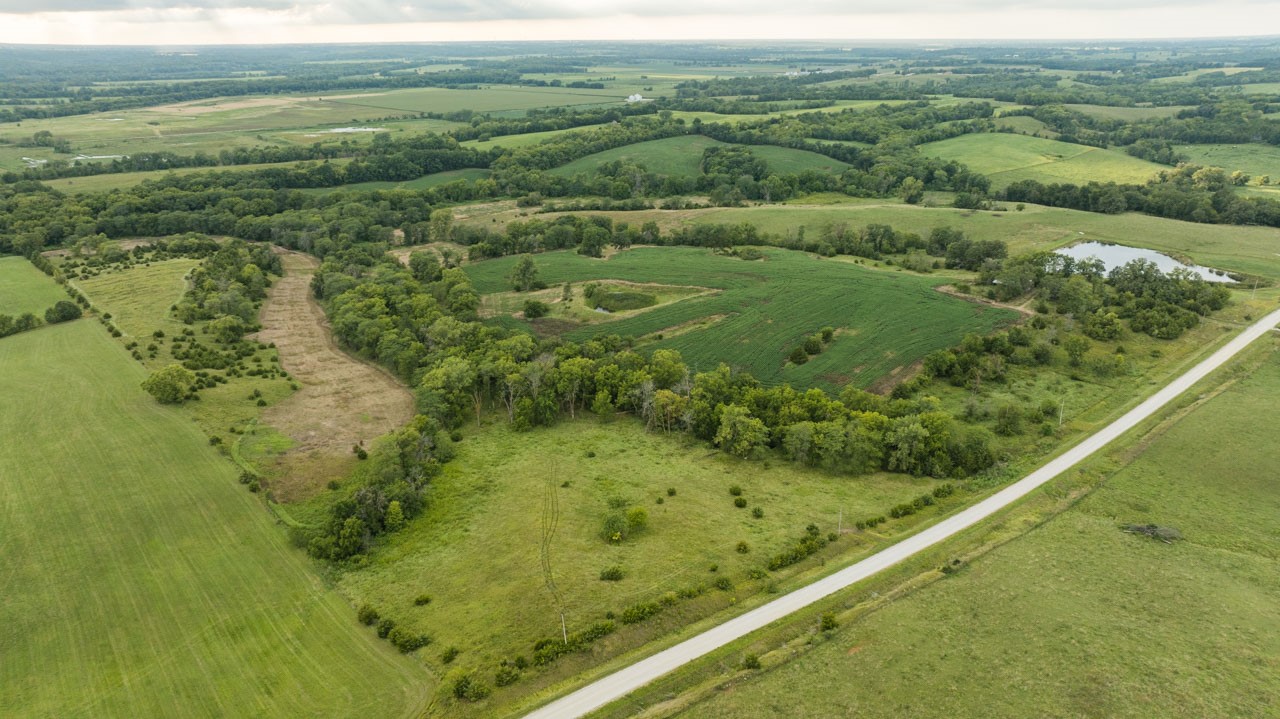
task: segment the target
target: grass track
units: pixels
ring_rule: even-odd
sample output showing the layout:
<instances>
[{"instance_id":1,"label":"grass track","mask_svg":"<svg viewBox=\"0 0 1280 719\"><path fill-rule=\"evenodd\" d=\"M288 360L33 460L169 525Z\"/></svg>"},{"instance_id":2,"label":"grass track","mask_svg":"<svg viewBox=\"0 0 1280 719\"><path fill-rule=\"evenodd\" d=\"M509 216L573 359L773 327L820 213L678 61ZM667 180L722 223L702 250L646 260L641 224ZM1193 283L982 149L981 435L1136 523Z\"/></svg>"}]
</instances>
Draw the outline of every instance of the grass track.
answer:
<instances>
[{"instance_id":1,"label":"grass track","mask_svg":"<svg viewBox=\"0 0 1280 719\"><path fill-rule=\"evenodd\" d=\"M334 716L405 715L418 708L429 680L355 622L350 607L320 583L300 553L290 547L255 498L236 483L233 468L178 411L157 405L137 386L144 373L96 322L83 320L0 339L0 394L6 401L0 416L0 456L0 546L6 559L0 572L0 657L0 714L10 717L105 717Z\"/></svg>"}]
</instances>

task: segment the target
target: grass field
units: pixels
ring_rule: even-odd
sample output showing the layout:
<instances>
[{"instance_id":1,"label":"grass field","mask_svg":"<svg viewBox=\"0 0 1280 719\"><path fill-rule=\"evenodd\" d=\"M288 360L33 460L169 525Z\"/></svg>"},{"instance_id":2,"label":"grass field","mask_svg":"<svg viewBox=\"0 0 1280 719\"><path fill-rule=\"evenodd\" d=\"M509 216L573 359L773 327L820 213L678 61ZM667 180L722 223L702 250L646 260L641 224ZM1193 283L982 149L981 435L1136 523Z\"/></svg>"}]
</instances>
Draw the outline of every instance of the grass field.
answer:
<instances>
[{"instance_id":1,"label":"grass field","mask_svg":"<svg viewBox=\"0 0 1280 719\"><path fill-rule=\"evenodd\" d=\"M967 303L931 289L945 280L873 270L849 262L819 259L800 252L769 249L765 261L749 262L695 248L636 248L600 261L561 251L535 257L541 279L549 284L604 279L705 287L723 291L682 301L612 322L587 326L566 333L569 338L579 340L600 334L631 335L653 340L652 346L678 349L693 369L712 370L720 361L746 370L764 382L835 388L850 383L863 387L923 357L930 351L955 344L968 332L984 333L1012 319L1015 313ZM502 292L516 257L471 264L466 268L481 293ZM787 355L808 336L829 325L838 329L837 337L825 351L800 367L785 363ZM704 326L688 328L713 317L722 318ZM657 333L674 334L659 341Z\"/></svg>"},{"instance_id":2,"label":"grass field","mask_svg":"<svg viewBox=\"0 0 1280 719\"><path fill-rule=\"evenodd\" d=\"M592 172L607 162L623 160L643 165L650 172L667 175L699 175L703 153L709 147L726 144L701 135L690 135L643 142L589 155L552 170L551 175L566 176ZM749 151L766 161L772 171L783 173L798 173L808 170L838 173L849 167L846 163L809 151L771 146L750 146Z\"/></svg>"},{"instance_id":3,"label":"grass field","mask_svg":"<svg viewBox=\"0 0 1280 719\"><path fill-rule=\"evenodd\" d=\"M156 330L162 330L171 336L180 333L185 326L172 315L168 308L180 300L186 289L185 277L190 270L199 264L198 260L179 258L150 263L119 272L105 272L95 277L72 280L72 284L89 296L96 305L113 315L112 321L127 337L138 338L148 337Z\"/></svg>"},{"instance_id":4,"label":"grass field","mask_svg":"<svg viewBox=\"0 0 1280 719\"><path fill-rule=\"evenodd\" d=\"M1172 117L1184 109L1190 109L1190 106L1133 107L1127 107L1079 104L1066 104L1067 108L1099 119L1110 120L1120 120L1128 122L1157 118Z\"/></svg>"},{"instance_id":5,"label":"grass field","mask_svg":"<svg viewBox=\"0 0 1280 719\"><path fill-rule=\"evenodd\" d=\"M65 291L23 257L0 257L0 313L16 317L25 313L32 313L42 318L44 311L59 301L70 299Z\"/></svg>"},{"instance_id":6,"label":"grass field","mask_svg":"<svg viewBox=\"0 0 1280 719\"><path fill-rule=\"evenodd\" d=\"M781 205L670 211L596 212L637 226L652 219L667 231L687 223L753 223L763 230L783 236L794 236L802 226L811 238L833 223L846 223L855 228L874 223L888 224L899 230L926 235L935 227L948 226L964 230L970 238L1006 240L1012 255L1036 249L1054 249L1076 241L1088 239L1156 249L1203 265L1280 280L1280 265L1274 228L1198 224L1131 213L1111 215L1031 205L1018 212L1011 204L1003 211L974 211L824 195L793 200ZM465 221L491 226L521 218L513 203L495 203Z\"/></svg>"},{"instance_id":7,"label":"grass field","mask_svg":"<svg viewBox=\"0 0 1280 719\"><path fill-rule=\"evenodd\" d=\"M553 88L493 85L477 90L466 90L442 88L420 88L327 97L326 102L340 106L398 112L451 112L463 110L499 113L503 111L525 110L537 108L621 104L628 95L627 88L585 89Z\"/></svg>"},{"instance_id":8,"label":"grass field","mask_svg":"<svg viewBox=\"0 0 1280 719\"><path fill-rule=\"evenodd\" d=\"M490 173L487 169L471 168L446 171L423 176L413 180L399 182L387 181L375 181L356 183L329 188L309 188L302 191L314 194L326 194L339 190L371 191L376 190L421 190L428 189L459 180L470 182L487 178Z\"/></svg>"},{"instance_id":9,"label":"grass field","mask_svg":"<svg viewBox=\"0 0 1280 719\"><path fill-rule=\"evenodd\" d=\"M1046 183L1063 182L1082 184L1089 181L1142 183L1165 167L1119 152L1041 138L1004 133L966 135L919 146L920 153L963 163L973 170L989 176L994 187L1002 187L1018 180L1031 179Z\"/></svg>"},{"instance_id":10,"label":"grass field","mask_svg":"<svg viewBox=\"0 0 1280 719\"><path fill-rule=\"evenodd\" d=\"M1106 477L1100 488L1048 523L970 563L961 572L893 602L842 629L801 658L724 691L679 715L698 718L863 716L910 717L1272 717L1280 698L1280 605L1274 600L1280 589L1280 540L1273 520L1280 512L1280 487L1274 470L1280 450L1274 441L1280 420L1270 409L1280 393L1280 359L1275 340L1263 340L1269 357L1260 369L1147 440L1126 445L1091 463L1089 472ZM1178 527L1186 541L1165 544L1118 530L1123 522Z\"/></svg>"},{"instance_id":11,"label":"grass field","mask_svg":"<svg viewBox=\"0 0 1280 719\"><path fill-rule=\"evenodd\" d=\"M847 517L872 513L931 488L935 481L893 474L848 478L797 470L788 465L740 462L679 437L646 432L637 421L622 417L609 424L586 418L524 433L513 432L503 423L466 435L457 457L432 484L427 513L370 555L369 567L342 574L337 586L356 603L370 602L382 615L435 638L427 657L432 666L441 650L454 646L463 652L450 669L479 669L486 682L500 659L529 654L536 639L561 635L558 606L563 606L570 633L634 604L726 577L736 586L732 592L714 591L696 601L683 601L649 622L621 629L590 654L569 656L507 691L527 693L532 685L572 674L600 661L602 652L614 653L731 604L730 599L758 592L765 583L748 579L747 573L802 535L808 522L833 532L840 510ZM615 546L599 536L612 499L646 510L649 525L641 534ZM559 510L547 554L560 605L547 587L540 558L549 500ZM765 509L762 519L734 506L729 487L739 485L751 505ZM868 534L842 539L835 546L847 549L880 540ZM620 566L627 576L619 582L600 581L599 572L609 566ZM472 706L470 716L495 716L492 704ZM431 716L454 716L452 701L437 705ZM425 593L433 599L427 606L414 606L414 598ZM736 551L738 541L747 541L750 553Z\"/></svg>"},{"instance_id":12,"label":"grass field","mask_svg":"<svg viewBox=\"0 0 1280 719\"><path fill-rule=\"evenodd\" d=\"M582 131L588 129L601 127L599 125L589 126L520 134L499 136L486 141L478 140L470 140L459 143L464 147L468 147L483 150L495 148L514 149L538 144L547 139L567 133Z\"/></svg>"},{"instance_id":13,"label":"grass field","mask_svg":"<svg viewBox=\"0 0 1280 719\"><path fill-rule=\"evenodd\" d=\"M211 448L203 434L178 411L158 405L138 387L145 374L96 322L82 320L0 339L0 434L10 439L0 445L0 540L6 558L0 576L0 624L0 713L10 717L399 716L419 712L431 680L354 621L354 612L337 594L325 588L299 551L290 547L254 496L237 483L234 467Z\"/></svg>"},{"instance_id":14,"label":"grass field","mask_svg":"<svg viewBox=\"0 0 1280 719\"><path fill-rule=\"evenodd\" d=\"M1254 177L1268 175L1275 180L1280 180L1280 147L1263 144L1242 144L1240 145L1179 145L1175 147L1177 152L1187 155L1193 163L1220 167L1229 171L1240 170Z\"/></svg>"}]
</instances>

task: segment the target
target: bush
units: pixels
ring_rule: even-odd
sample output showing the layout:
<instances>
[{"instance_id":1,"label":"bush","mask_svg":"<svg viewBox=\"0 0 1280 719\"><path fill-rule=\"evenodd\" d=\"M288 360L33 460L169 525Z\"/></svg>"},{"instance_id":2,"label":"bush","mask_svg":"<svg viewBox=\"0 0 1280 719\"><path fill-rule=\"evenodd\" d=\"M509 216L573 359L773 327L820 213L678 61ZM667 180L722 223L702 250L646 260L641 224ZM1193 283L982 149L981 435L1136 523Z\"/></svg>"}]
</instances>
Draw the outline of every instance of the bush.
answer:
<instances>
[{"instance_id":1,"label":"bush","mask_svg":"<svg viewBox=\"0 0 1280 719\"><path fill-rule=\"evenodd\" d=\"M399 627L395 627L389 631L388 640L403 653L409 653L426 646L432 641L429 636L421 634L415 634Z\"/></svg>"},{"instance_id":2,"label":"bush","mask_svg":"<svg viewBox=\"0 0 1280 719\"><path fill-rule=\"evenodd\" d=\"M736 497L742 495L743 491L741 487L737 485L734 485L729 488L729 494Z\"/></svg>"},{"instance_id":3,"label":"bush","mask_svg":"<svg viewBox=\"0 0 1280 719\"><path fill-rule=\"evenodd\" d=\"M827 612L822 615L820 622L820 631L831 631L838 628L839 624L834 613L832 612Z\"/></svg>"},{"instance_id":4,"label":"bush","mask_svg":"<svg viewBox=\"0 0 1280 719\"><path fill-rule=\"evenodd\" d=\"M523 305L523 313L526 319L534 319L546 316L550 311L549 305L541 301L529 299L525 301Z\"/></svg>"},{"instance_id":5,"label":"bush","mask_svg":"<svg viewBox=\"0 0 1280 719\"><path fill-rule=\"evenodd\" d=\"M423 606L431 603L432 599L429 595L423 594L417 596L414 600L414 606Z\"/></svg>"},{"instance_id":6,"label":"bush","mask_svg":"<svg viewBox=\"0 0 1280 719\"><path fill-rule=\"evenodd\" d=\"M809 355L818 355L823 350L821 337L817 336L811 336L805 340L802 346L805 353Z\"/></svg>"},{"instance_id":7,"label":"bush","mask_svg":"<svg viewBox=\"0 0 1280 719\"><path fill-rule=\"evenodd\" d=\"M809 355L801 345L792 350L789 356L790 362L797 365L801 365L807 363Z\"/></svg>"},{"instance_id":8,"label":"bush","mask_svg":"<svg viewBox=\"0 0 1280 719\"><path fill-rule=\"evenodd\" d=\"M491 690L484 683L474 679L471 675L467 674L462 676L455 680L452 690L455 698L473 702L481 700L489 696Z\"/></svg>"},{"instance_id":9,"label":"bush","mask_svg":"<svg viewBox=\"0 0 1280 719\"><path fill-rule=\"evenodd\" d=\"M495 686L502 687L508 686L518 681L521 675L520 671L515 667L510 665L504 664L497 669L494 676L494 682Z\"/></svg>"},{"instance_id":10,"label":"bush","mask_svg":"<svg viewBox=\"0 0 1280 719\"><path fill-rule=\"evenodd\" d=\"M727 592L733 590L733 583L728 577L722 576L717 578L713 584L716 589Z\"/></svg>"},{"instance_id":11,"label":"bush","mask_svg":"<svg viewBox=\"0 0 1280 719\"><path fill-rule=\"evenodd\" d=\"M643 602L631 606L623 610L620 620L623 624L636 624L657 614L661 611L661 606L653 602Z\"/></svg>"},{"instance_id":12,"label":"bush","mask_svg":"<svg viewBox=\"0 0 1280 719\"><path fill-rule=\"evenodd\" d=\"M739 541L736 547L736 551L741 554L745 554L750 552L750 547L746 541Z\"/></svg>"},{"instance_id":13,"label":"bush","mask_svg":"<svg viewBox=\"0 0 1280 719\"><path fill-rule=\"evenodd\" d=\"M761 662L756 654L748 654L744 656L741 666L744 670L759 670L761 667Z\"/></svg>"},{"instance_id":14,"label":"bush","mask_svg":"<svg viewBox=\"0 0 1280 719\"><path fill-rule=\"evenodd\" d=\"M157 401L167 404L175 404L180 403L189 395L191 386L195 381L196 377L191 371L178 364L172 364L153 373L142 383L142 388L153 396Z\"/></svg>"},{"instance_id":15,"label":"bush","mask_svg":"<svg viewBox=\"0 0 1280 719\"><path fill-rule=\"evenodd\" d=\"M672 487L671 487L667 489L667 496L672 497L676 496L677 492L676 488Z\"/></svg>"},{"instance_id":16,"label":"bush","mask_svg":"<svg viewBox=\"0 0 1280 719\"><path fill-rule=\"evenodd\" d=\"M619 566L611 566L601 571L599 577L601 581L619 581L623 579L625 575L624 570Z\"/></svg>"},{"instance_id":17,"label":"bush","mask_svg":"<svg viewBox=\"0 0 1280 719\"><path fill-rule=\"evenodd\" d=\"M764 517L764 510L760 507L754 507L752 510L752 514L753 518L760 519Z\"/></svg>"},{"instance_id":18,"label":"bush","mask_svg":"<svg viewBox=\"0 0 1280 719\"><path fill-rule=\"evenodd\" d=\"M73 302L65 300L60 300L52 307L45 311L44 317L47 324L54 324L74 320L80 318L82 314L81 308Z\"/></svg>"},{"instance_id":19,"label":"bush","mask_svg":"<svg viewBox=\"0 0 1280 719\"><path fill-rule=\"evenodd\" d=\"M385 618L378 619L376 630L379 638L387 638L392 630L395 626L395 622L389 618Z\"/></svg>"},{"instance_id":20,"label":"bush","mask_svg":"<svg viewBox=\"0 0 1280 719\"><path fill-rule=\"evenodd\" d=\"M369 604L364 604L359 609L357 615L359 622L369 627L379 620L379 613Z\"/></svg>"},{"instance_id":21,"label":"bush","mask_svg":"<svg viewBox=\"0 0 1280 719\"><path fill-rule=\"evenodd\" d=\"M640 507L635 507L626 512L626 523L628 531L632 533L641 531L647 527L647 511Z\"/></svg>"},{"instance_id":22,"label":"bush","mask_svg":"<svg viewBox=\"0 0 1280 719\"><path fill-rule=\"evenodd\" d=\"M457 658L460 653L459 649L451 646L444 650L440 655L440 659L443 664L450 664Z\"/></svg>"}]
</instances>

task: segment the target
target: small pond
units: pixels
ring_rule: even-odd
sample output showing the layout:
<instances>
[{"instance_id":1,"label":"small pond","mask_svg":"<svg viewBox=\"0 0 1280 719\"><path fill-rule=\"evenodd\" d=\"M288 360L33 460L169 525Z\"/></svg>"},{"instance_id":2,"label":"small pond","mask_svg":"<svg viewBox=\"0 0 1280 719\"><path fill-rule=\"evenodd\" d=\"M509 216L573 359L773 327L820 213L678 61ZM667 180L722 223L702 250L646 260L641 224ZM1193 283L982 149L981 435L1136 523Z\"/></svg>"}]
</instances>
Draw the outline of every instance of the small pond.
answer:
<instances>
[{"instance_id":1,"label":"small pond","mask_svg":"<svg viewBox=\"0 0 1280 719\"><path fill-rule=\"evenodd\" d=\"M1081 260L1094 256L1103 262L1107 271L1137 259L1153 262L1161 271L1167 274L1175 269L1182 268L1190 270L1209 282L1233 282L1223 271L1203 266L1185 264L1167 255L1151 250L1092 241L1088 241L1057 250L1058 254Z\"/></svg>"}]
</instances>

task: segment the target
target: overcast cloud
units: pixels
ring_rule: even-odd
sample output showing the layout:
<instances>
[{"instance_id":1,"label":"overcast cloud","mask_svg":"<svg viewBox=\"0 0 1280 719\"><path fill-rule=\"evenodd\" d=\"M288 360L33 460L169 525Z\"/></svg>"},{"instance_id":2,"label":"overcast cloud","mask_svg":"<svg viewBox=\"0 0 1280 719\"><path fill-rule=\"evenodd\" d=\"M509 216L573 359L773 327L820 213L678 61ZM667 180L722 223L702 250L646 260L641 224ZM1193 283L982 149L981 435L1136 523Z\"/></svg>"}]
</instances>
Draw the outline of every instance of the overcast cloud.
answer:
<instances>
[{"instance_id":1,"label":"overcast cloud","mask_svg":"<svg viewBox=\"0 0 1280 719\"><path fill-rule=\"evenodd\" d=\"M0 0L0 42L43 43L99 43L340 42L555 39L824 38L1119 38L1216 36L1280 33L1280 0L889 0L448 0L441 2L399 0Z\"/></svg>"}]
</instances>

